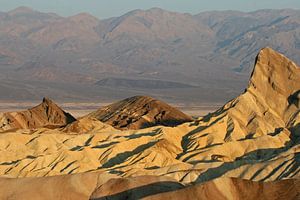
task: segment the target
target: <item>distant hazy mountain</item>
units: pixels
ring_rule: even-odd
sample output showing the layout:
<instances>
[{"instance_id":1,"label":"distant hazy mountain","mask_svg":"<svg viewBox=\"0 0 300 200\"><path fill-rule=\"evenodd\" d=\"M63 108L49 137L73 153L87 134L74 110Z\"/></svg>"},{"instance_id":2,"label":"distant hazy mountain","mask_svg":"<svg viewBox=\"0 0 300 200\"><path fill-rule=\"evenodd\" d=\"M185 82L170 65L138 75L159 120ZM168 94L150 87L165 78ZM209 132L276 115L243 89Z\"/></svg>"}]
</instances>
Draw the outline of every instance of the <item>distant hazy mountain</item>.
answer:
<instances>
[{"instance_id":1,"label":"distant hazy mountain","mask_svg":"<svg viewBox=\"0 0 300 200\"><path fill-rule=\"evenodd\" d=\"M245 85L252 67L255 56L262 47L269 46L300 63L300 12L296 10L263 10L247 13L232 11L220 11L206 12L194 15L166 11L158 8L132 11L122 16L108 19L100 20L89 14L83 13L69 17L62 17L52 13L42 13L23 6L9 12L0 12L0 89L1 95L0 100L23 100L38 99L42 96L48 96L63 100L89 100L112 99L136 95L149 94L176 101L207 102L221 102L226 101L237 95ZM158 80L154 87L149 88L150 80ZM198 87L175 87L182 84ZM160 83L173 83L172 88ZM125 83L127 87L114 87ZM190 94L188 99L181 94ZM144 82L145 88L140 80L149 80Z\"/></svg>"}]
</instances>

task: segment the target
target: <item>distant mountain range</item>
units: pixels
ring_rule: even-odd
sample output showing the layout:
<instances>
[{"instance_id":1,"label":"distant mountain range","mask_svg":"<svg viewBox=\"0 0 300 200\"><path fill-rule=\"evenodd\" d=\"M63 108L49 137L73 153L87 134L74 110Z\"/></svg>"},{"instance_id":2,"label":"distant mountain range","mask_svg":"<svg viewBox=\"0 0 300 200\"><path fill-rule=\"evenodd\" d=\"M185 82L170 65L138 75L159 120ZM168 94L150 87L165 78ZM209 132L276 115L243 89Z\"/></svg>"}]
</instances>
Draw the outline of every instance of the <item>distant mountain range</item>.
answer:
<instances>
[{"instance_id":1,"label":"distant mountain range","mask_svg":"<svg viewBox=\"0 0 300 200\"><path fill-rule=\"evenodd\" d=\"M0 100L36 100L43 96L49 96L57 100L74 101L90 101L113 100L130 96L146 94L177 102L200 102L220 103L229 100L238 94L245 87L253 65L255 56L261 48L268 46L286 55L300 64L300 14L299 10L286 9L282 10L261 10L247 13L235 11L219 11L205 12L194 15L171 12L157 8L146 10L135 10L118 17L100 20L90 14L84 13L69 17L62 17L52 13L43 13L24 7L20 7L8 12L0 12Z\"/></svg>"}]
</instances>

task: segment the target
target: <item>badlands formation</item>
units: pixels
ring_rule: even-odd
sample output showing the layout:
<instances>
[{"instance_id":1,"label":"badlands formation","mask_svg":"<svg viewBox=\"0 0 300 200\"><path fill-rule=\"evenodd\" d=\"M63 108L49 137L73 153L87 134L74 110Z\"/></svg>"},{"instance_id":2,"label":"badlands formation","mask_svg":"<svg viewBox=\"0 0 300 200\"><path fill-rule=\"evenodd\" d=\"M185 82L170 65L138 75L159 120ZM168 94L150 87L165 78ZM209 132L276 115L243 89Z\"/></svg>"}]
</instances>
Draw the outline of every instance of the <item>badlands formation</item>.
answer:
<instances>
[{"instance_id":1,"label":"badlands formation","mask_svg":"<svg viewBox=\"0 0 300 200\"><path fill-rule=\"evenodd\" d=\"M101 121L111 125L116 128L124 130L128 129L132 129L136 130L138 129L145 128L157 125L171 126L175 126L187 122L192 121L192 118L186 115L180 111L174 108L163 102L154 99L150 97L139 96L135 96L102 108L88 115L88 116L96 118Z\"/></svg>"},{"instance_id":2,"label":"badlands formation","mask_svg":"<svg viewBox=\"0 0 300 200\"><path fill-rule=\"evenodd\" d=\"M0 119L1 132L0 137L0 199L90 199L94 200L115 199L264 199L300 199L300 69L289 59L269 48L264 48L259 54L248 86L244 93L215 112L194 120L172 107L148 97L133 97L100 109L76 120L48 99L44 99L43 103L37 107L23 112L3 114Z\"/></svg>"}]
</instances>

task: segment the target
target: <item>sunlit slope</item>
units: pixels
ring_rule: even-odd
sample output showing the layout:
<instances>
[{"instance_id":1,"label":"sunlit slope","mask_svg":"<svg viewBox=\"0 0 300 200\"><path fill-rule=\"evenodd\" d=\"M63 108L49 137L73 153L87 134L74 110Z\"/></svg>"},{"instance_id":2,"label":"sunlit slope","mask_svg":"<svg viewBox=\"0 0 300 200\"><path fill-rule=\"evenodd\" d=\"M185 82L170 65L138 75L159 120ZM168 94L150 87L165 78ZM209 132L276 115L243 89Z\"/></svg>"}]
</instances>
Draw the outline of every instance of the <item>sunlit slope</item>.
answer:
<instances>
[{"instance_id":1,"label":"sunlit slope","mask_svg":"<svg viewBox=\"0 0 300 200\"><path fill-rule=\"evenodd\" d=\"M2 177L47 177L56 175L77 174L83 172L86 176L90 173L104 174L109 177L124 178L136 178L147 175L174 181L174 191L190 184L198 184L211 181L208 185L193 189L183 190L183 194L190 191L201 192L206 187L213 187L212 191L226 183L231 184L230 188L238 187L260 189L265 187L260 184L244 181L240 182L235 179L219 179L226 181L219 184L216 179L222 177L231 177L264 182L300 178L299 96L300 84L300 70L294 63L284 56L269 48L265 48L259 53L248 87L243 94L229 102L217 111L193 122L187 122L174 127L156 126L144 129L132 130L119 130L102 122L94 116L85 117L60 128L48 127L33 129L8 130L0 134L0 173ZM225 191L220 193L230 199L230 197L242 198L244 194ZM102 197L101 195L111 195L113 189L109 187L108 194L95 193L95 199ZM295 187L293 182L288 189L283 185L278 186L280 192ZM168 195L182 195L182 190ZM270 191L276 191L277 186L270 186ZM128 110L128 118L136 115ZM288 198L293 197L294 193L290 196L285 193L281 193ZM139 117L143 118L148 113L144 113ZM32 179L36 181L45 179ZM279 195L272 192L269 194Z\"/></svg>"}]
</instances>

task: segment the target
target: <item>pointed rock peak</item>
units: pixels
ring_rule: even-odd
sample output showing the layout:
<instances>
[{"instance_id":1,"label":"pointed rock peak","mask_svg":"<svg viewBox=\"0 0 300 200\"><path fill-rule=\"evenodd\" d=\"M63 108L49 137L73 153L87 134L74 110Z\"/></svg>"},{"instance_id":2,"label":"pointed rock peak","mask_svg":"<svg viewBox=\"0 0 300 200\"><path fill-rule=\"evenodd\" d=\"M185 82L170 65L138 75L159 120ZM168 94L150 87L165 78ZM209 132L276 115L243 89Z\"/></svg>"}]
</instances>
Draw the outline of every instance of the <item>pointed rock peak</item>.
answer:
<instances>
[{"instance_id":1,"label":"pointed rock peak","mask_svg":"<svg viewBox=\"0 0 300 200\"><path fill-rule=\"evenodd\" d=\"M53 101L49 98L48 97L44 97L41 104L39 105L41 106L54 109L54 110L58 110L63 111L62 108L61 108Z\"/></svg>"},{"instance_id":2,"label":"pointed rock peak","mask_svg":"<svg viewBox=\"0 0 300 200\"><path fill-rule=\"evenodd\" d=\"M52 128L56 128L64 126L77 120L70 114L66 112L53 102L53 101L46 97L44 97L41 104L24 111L14 112L13 114L7 113L8 116L10 116L10 123L4 124L0 122L0 126L4 130L12 129L15 128L34 129L42 127Z\"/></svg>"},{"instance_id":3,"label":"pointed rock peak","mask_svg":"<svg viewBox=\"0 0 300 200\"><path fill-rule=\"evenodd\" d=\"M47 97L44 97L42 101L44 103L48 104L53 103L53 101Z\"/></svg>"},{"instance_id":4,"label":"pointed rock peak","mask_svg":"<svg viewBox=\"0 0 300 200\"><path fill-rule=\"evenodd\" d=\"M44 97L42 101L42 103L35 107L30 110L36 110L36 109L40 110L47 111L47 114L50 110L53 111L58 112L62 114L65 113L64 110L55 103L49 98L48 97Z\"/></svg>"},{"instance_id":5,"label":"pointed rock peak","mask_svg":"<svg viewBox=\"0 0 300 200\"><path fill-rule=\"evenodd\" d=\"M275 59L275 61L279 59L281 59L287 62L290 62L290 60L282 54L276 51L269 47L264 47L266 48L261 49L257 57L256 64L262 63L263 64L269 64L270 60L271 61ZM267 61L268 63L266 63Z\"/></svg>"},{"instance_id":6,"label":"pointed rock peak","mask_svg":"<svg viewBox=\"0 0 300 200\"><path fill-rule=\"evenodd\" d=\"M258 55L256 59L255 66L250 79L248 90L252 88L253 89L258 90L266 94L269 90L274 90L284 95L288 95L291 91L300 90L298 82L300 75L300 70L298 66L293 62L283 55L268 47L261 50Z\"/></svg>"},{"instance_id":7,"label":"pointed rock peak","mask_svg":"<svg viewBox=\"0 0 300 200\"><path fill-rule=\"evenodd\" d=\"M292 70L297 70L298 68L298 66L292 61L288 58L282 54L276 51L269 47L266 47L261 50L257 56L254 69L252 75L253 76L258 67L259 68L271 68L275 70L279 70L283 68L284 68Z\"/></svg>"},{"instance_id":8,"label":"pointed rock peak","mask_svg":"<svg viewBox=\"0 0 300 200\"><path fill-rule=\"evenodd\" d=\"M271 110L279 116L286 122L288 122L288 120L295 111L299 105L298 102L298 93L300 90L300 68L293 62L283 55L277 52L270 48L263 48L259 53L256 59L255 66L250 79L248 87L245 92L246 96L251 98L257 103L254 105L259 105L263 107L264 110ZM241 103L246 109L246 105L252 100L248 99ZM246 97L243 94L241 98Z\"/></svg>"},{"instance_id":9,"label":"pointed rock peak","mask_svg":"<svg viewBox=\"0 0 300 200\"><path fill-rule=\"evenodd\" d=\"M30 109L28 110L31 112L36 113L39 118L43 119L46 121L50 122L50 124L60 124L65 125L70 123L76 120L72 115L66 112L59 106L53 101L49 98L48 97L44 97L42 101L42 103L37 106Z\"/></svg>"}]
</instances>

